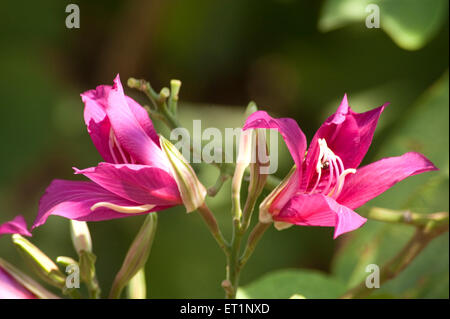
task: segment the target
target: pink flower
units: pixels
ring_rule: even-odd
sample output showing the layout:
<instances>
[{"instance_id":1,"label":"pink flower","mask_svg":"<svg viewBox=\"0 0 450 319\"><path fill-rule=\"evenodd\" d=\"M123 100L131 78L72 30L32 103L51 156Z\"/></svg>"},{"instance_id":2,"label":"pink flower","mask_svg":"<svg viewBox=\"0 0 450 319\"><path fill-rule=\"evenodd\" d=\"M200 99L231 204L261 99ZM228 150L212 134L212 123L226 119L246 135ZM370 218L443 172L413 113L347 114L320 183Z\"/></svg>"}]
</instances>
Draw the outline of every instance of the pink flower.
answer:
<instances>
[{"instance_id":1,"label":"pink flower","mask_svg":"<svg viewBox=\"0 0 450 319\"><path fill-rule=\"evenodd\" d=\"M385 191L398 182L409 176L438 169L420 153L410 152L398 157L385 158L363 167L359 166L371 143L376 125L385 105L364 113L355 113L349 106L345 95L336 113L329 117L315 134L305 156L307 144L305 136L295 121L289 118L274 119L262 110L249 115L243 129L260 128L276 129L281 133L294 160L296 168L282 187L275 189L261 205L260 216L261 221L275 221L275 226L280 229L288 225L324 226L335 227L334 238L344 233L357 229L365 223L366 219L357 214L354 210Z\"/></svg>"},{"instance_id":2,"label":"pink flower","mask_svg":"<svg viewBox=\"0 0 450 319\"><path fill-rule=\"evenodd\" d=\"M0 236L4 234L17 234L15 233L25 236L31 236L31 233L28 231L25 219L22 215L18 215L11 221L6 222L0 225Z\"/></svg>"},{"instance_id":3,"label":"pink flower","mask_svg":"<svg viewBox=\"0 0 450 319\"><path fill-rule=\"evenodd\" d=\"M76 174L81 174L87 177L91 181L77 181L53 180L40 201L38 215L32 228L42 225L50 215L57 215L71 219L83 221L97 221L130 216L129 214L143 214L155 211L159 211L182 203L179 191L168 161L160 147L159 138L145 109L132 99L124 94L118 74L112 86L100 85L96 89L80 94L85 105L84 118L88 131L95 146L105 161L94 167L82 170L74 169Z\"/></svg>"},{"instance_id":4,"label":"pink flower","mask_svg":"<svg viewBox=\"0 0 450 319\"><path fill-rule=\"evenodd\" d=\"M0 265L0 299L37 299L37 296L36 296L24 286L21 284L12 276L4 269Z\"/></svg>"}]
</instances>

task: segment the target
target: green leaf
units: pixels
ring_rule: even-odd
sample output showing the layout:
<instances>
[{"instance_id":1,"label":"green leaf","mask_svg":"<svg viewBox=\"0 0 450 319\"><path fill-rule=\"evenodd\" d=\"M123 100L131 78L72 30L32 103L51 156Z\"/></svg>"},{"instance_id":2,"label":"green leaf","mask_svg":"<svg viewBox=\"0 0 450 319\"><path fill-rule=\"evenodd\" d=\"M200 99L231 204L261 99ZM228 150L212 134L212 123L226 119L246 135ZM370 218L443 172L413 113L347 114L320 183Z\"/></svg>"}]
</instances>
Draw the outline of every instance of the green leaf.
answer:
<instances>
[{"instance_id":1,"label":"green leaf","mask_svg":"<svg viewBox=\"0 0 450 319\"><path fill-rule=\"evenodd\" d=\"M397 45L404 49L411 50L416 50L422 47L435 35L446 20L447 12L448 2L444 0L434 0L431 6L427 1L417 0L328 0L324 4L319 22L319 29L323 31L329 31L354 22L360 22L365 31L371 31L376 29L366 29L364 22L367 16L372 13L366 11L367 5L372 4L378 5L380 9L380 26L393 40Z\"/></svg>"},{"instance_id":2,"label":"green leaf","mask_svg":"<svg viewBox=\"0 0 450 319\"><path fill-rule=\"evenodd\" d=\"M299 295L305 298L337 298L345 292L346 288L342 282L332 277L318 271L308 270L287 269L273 272L266 275L254 282L246 286L238 288L237 298L242 299L264 298L273 299L285 299L290 298L294 295Z\"/></svg>"},{"instance_id":3,"label":"green leaf","mask_svg":"<svg viewBox=\"0 0 450 319\"><path fill-rule=\"evenodd\" d=\"M392 209L409 209L414 212L425 213L448 211L449 205L448 191L449 187L449 134L448 119L449 113L448 72L443 77L421 96L386 140L387 142L379 149L377 158L400 155L408 151L418 151L428 158L441 170L411 177L395 186L377 198L369 202L368 206L386 207ZM364 280L367 275L364 268L369 264L374 263L381 266L394 256L410 238L414 230L413 226L389 224L369 220L365 226L349 235L333 260L333 273L351 287ZM436 239L395 279L383 285L377 293L386 293L404 297L448 298L449 276L449 251L448 233Z\"/></svg>"}]
</instances>

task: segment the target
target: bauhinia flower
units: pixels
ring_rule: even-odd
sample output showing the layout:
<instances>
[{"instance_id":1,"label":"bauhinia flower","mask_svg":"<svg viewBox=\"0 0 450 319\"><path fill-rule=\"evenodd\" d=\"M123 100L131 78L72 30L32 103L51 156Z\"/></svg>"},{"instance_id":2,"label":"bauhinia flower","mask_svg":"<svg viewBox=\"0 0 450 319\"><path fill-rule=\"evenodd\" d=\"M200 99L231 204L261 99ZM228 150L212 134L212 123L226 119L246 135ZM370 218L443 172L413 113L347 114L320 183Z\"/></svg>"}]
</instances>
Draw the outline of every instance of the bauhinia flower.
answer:
<instances>
[{"instance_id":1,"label":"bauhinia flower","mask_svg":"<svg viewBox=\"0 0 450 319\"><path fill-rule=\"evenodd\" d=\"M259 128L277 129L281 134L293 158L295 164L291 172L279 186L272 191L260 206L260 221L267 223L273 221L276 228L280 229L294 225L335 227L334 238L344 233L357 229L365 223L366 219L357 214L354 210L385 191L401 180L413 175L437 169L427 158L417 152L408 152L401 156L386 158L362 167L359 166L371 143L379 117L387 104L364 113L356 113L349 107L346 94L337 111L327 119L315 134L305 155L307 144L305 136L295 121L289 118L273 118L263 111L256 112L249 116L243 130Z\"/></svg>"},{"instance_id":2,"label":"bauhinia flower","mask_svg":"<svg viewBox=\"0 0 450 319\"><path fill-rule=\"evenodd\" d=\"M76 174L81 174L87 177L91 181L76 181L54 180L47 189L40 201L38 215L32 228L43 224L50 215L59 215L70 219L82 221L97 221L125 217L131 214L144 214L155 211L159 211L183 203L177 184L172 172L171 164L161 148L159 138L145 109L132 99L125 95L118 74L112 86L102 85L93 90L80 94L85 105L84 118L88 131L95 146L105 161L94 167L81 170L74 168Z\"/></svg>"}]
</instances>

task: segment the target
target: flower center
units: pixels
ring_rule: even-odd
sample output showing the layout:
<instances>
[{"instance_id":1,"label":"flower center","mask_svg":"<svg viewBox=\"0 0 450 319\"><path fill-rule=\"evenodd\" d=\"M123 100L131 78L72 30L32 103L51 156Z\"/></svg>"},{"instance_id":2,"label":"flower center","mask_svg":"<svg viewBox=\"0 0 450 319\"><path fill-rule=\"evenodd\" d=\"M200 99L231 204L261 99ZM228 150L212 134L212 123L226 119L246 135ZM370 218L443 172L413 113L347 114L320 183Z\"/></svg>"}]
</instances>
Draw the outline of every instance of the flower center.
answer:
<instances>
[{"instance_id":1,"label":"flower center","mask_svg":"<svg viewBox=\"0 0 450 319\"><path fill-rule=\"evenodd\" d=\"M318 139L319 149L319 154L316 167L317 179L312 189L309 193L310 194L314 193L319 185L320 182L323 177L322 171L328 169L329 171L328 177L328 181L324 187L320 192L321 193L331 197L337 198L341 192L345 182L346 175L355 173L357 169L345 169L342 161L328 146L324 138L320 138L322 139Z\"/></svg>"}]
</instances>

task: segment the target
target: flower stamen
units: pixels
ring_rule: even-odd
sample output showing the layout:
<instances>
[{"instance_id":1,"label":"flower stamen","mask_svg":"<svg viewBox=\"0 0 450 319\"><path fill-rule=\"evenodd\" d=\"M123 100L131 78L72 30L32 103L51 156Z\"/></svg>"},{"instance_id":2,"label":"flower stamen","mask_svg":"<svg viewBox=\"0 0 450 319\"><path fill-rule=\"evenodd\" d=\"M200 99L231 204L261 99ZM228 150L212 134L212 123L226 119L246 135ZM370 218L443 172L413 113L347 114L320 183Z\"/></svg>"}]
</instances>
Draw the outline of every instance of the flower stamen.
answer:
<instances>
[{"instance_id":1,"label":"flower stamen","mask_svg":"<svg viewBox=\"0 0 450 319\"><path fill-rule=\"evenodd\" d=\"M345 180L346 175L353 174L357 171L353 168L349 169L345 169L343 162L340 157L335 154L327 145L326 140L322 138L318 139L319 149L319 154L317 163L316 168L317 175L317 179L313 187L309 193L310 194L314 193L319 185L320 181L324 176L322 174L322 169L329 168L328 181L327 186L319 192L328 196L338 197L343 188Z\"/></svg>"},{"instance_id":2,"label":"flower stamen","mask_svg":"<svg viewBox=\"0 0 450 319\"><path fill-rule=\"evenodd\" d=\"M93 211L98 208L102 207L107 208L120 213L133 214L141 213L146 212L150 210L156 206L154 205L149 204L138 206L122 206L118 205L108 202L99 202L90 207L91 211Z\"/></svg>"}]
</instances>

